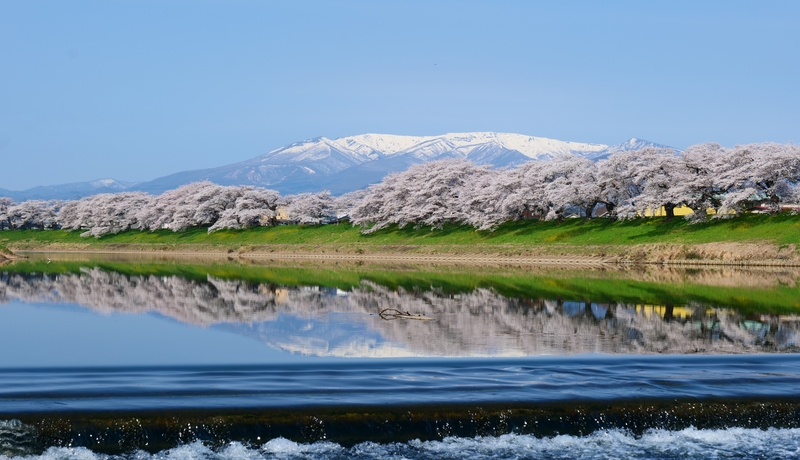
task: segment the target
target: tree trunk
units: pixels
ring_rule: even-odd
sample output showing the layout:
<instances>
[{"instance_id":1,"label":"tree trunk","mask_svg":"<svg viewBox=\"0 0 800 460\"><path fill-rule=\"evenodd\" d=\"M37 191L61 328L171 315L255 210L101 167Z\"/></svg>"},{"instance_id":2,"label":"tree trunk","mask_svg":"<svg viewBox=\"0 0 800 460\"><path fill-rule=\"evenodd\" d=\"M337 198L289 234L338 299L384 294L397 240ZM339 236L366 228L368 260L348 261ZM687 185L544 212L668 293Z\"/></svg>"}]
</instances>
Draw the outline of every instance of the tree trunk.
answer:
<instances>
[{"instance_id":1,"label":"tree trunk","mask_svg":"<svg viewBox=\"0 0 800 460\"><path fill-rule=\"evenodd\" d=\"M675 209L676 205L672 203L666 203L664 206L666 219L664 219L668 221L671 220L675 217L674 211L674 207Z\"/></svg>"},{"instance_id":2,"label":"tree trunk","mask_svg":"<svg viewBox=\"0 0 800 460\"><path fill-rule=\"evenodd\" d=\"M617 217L617 215L615 211L614 211L616 207L615 203L609 202L605 202L606 208L606 212L605 216L611 221L616 221Z\"/></svg>"},{"instance_id":3,"label":"tree trunk","mask_svg":"<svg viewBox=\"0 0 800 460\"><path fill-rule=\"evenodd\" d=\"M781 208L780 203L780 197L776 194L772 194L770 197L770 203L769 210L770 214L775 215L779 213L780 213Z\"/></svg>"}]
</instances>

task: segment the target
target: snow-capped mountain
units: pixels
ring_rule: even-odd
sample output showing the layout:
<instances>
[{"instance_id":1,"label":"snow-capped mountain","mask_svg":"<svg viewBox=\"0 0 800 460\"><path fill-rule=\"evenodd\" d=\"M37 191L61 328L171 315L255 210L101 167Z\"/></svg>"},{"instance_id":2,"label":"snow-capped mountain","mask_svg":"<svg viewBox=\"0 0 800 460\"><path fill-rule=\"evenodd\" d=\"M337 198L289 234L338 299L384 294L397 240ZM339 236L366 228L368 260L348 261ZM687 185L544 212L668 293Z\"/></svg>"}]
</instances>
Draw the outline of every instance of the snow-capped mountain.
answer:
<instances>
[{"instance_id":1,"label":"snow-capped mountain","mask_svg":"<svg viewBox=\"0 0 800 460\"><path fill-rule=\"evenodd\" d=\"M637 139L613 146L573 142L509 133L478 132L474 133L454 133L435 136L410 136L375 134L365 134L334 139L322 137L291 144L247 161L211 169L178 173L141 184L135 188L156 193L193 181L206 180L221 184L247 184L266 187L289 193L327 189L336 194L355 190L379 181L387 174L404 170L414 164L445 158L466 158L478 164L491 164L497 167L514 166L533 159L546 160L562 154L577 154L595 160L607 157L613 152L660 145Z\"/></svg>"},{"instance_id":2,"label":"snow-capped mountain","mask_svg":"<svg viewBox=\"0 0 800 460\"><path fill-rule=\"evenodd\" d=\"M532 160L546 160L562 154L576 154L595 160L605 158L614 152L640 149L646 147L669 147L634 138L615 146L565 141L510 133L475 132L471 133L455 133L433 136L410 136L383 134L364 134L334 139L320 137L291 144L246 161L209 169L186 171L158 178L148 182L133 184L108 179L89 182L35 188L20 192L0 193L15 199L69 199L93 194L126 190L140 190L152 193L160 193L194 181L207 180L224 185L251 185L275 189L285 194L327 189L336 194L359 189L380 181L386 174L405 170L411 165L444 158L464 158L479 164L489 164L499 167L514 166Z\"/></svg>"}]
</instances>

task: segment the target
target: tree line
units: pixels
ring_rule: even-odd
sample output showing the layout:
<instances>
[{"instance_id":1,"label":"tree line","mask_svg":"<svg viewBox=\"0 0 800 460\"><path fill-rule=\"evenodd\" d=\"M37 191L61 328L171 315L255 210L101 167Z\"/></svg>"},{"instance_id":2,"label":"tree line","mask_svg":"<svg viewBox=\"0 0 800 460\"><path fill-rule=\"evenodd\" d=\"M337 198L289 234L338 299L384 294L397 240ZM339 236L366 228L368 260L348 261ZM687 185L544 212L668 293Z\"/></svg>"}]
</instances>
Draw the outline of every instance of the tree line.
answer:
<instances>
[{"instance_id":1,"label":"tree line","mask_svg":"<svg viewBox=\"0 0 800 460\"><path fill-rule=\"evenodd\" d=\"M671 219L677 206L686 206L694 212L688 218L703 221L713 209L716 217L735 215L758 206L770 212L779 212L784 206L800 201L800 147L792 144L763 143L724 148L717 144L707 143L693 146L682 152L666 149L651 148L617 153L596 163L578 155L563 155L549 161L531 161L515 168L493 169L487 166L478 166L462 160L445 160L413 166L404 172L387 176L381 183L371 186L351 211L351 221L365 228L366 232L379 230L393 224L403 227L407 225L441 227L447 223L467 224L481 230L490 230L507 221L525 219L555 220L574 215L592 218L600 215L612 219L645 216L663 208L665 215Z\"/></svg>"},{"instance_id":2,"label":"tree line","mask_svg":"<svg viewBox=\"0 0 800 460\"><path fill-rule=\"evenodd\" d=\"M709 142L690 147L683 152L654 148L616 153L596 163L577 155L563 155L547 161L531 161L517 167L496 169L460 159L447 159L415 165L403 172L391 174L367 189L333 197L328 191L282 196L277 191L249 186L222 186L205 181L189 184L156 196L141 192L102 194L66 201L29 200L19 203L0 197L0 229L42 229L57 228L83 231L82 235L98 237L131 229L182 231L191 227L208 227L208 231L276 225L285 222L307 225L328 224L344 217L367 233L394 225L439 228L446 224L465 224L480 230L492 230L504 222L523 219L556 220L572 215L615 219L645 216L662 209L669 219L680 205L692 209L691 220L705 220L712 210L715 217L732 216L757 207L772 213L800 200L800 147L792 144L762 143L725 148Z\"/></svg>"}]
</instances>

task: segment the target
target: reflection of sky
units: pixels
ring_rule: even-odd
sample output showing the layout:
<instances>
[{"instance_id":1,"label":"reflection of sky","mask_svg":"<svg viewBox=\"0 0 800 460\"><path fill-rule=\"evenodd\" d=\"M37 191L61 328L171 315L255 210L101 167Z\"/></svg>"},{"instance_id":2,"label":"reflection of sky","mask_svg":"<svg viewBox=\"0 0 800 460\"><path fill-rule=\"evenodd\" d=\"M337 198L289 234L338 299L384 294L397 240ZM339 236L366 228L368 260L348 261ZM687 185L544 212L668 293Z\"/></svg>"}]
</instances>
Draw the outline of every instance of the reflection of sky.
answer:
<instances>
[{"instance_id":1,"label":"reflection of sky","mask_svg":"<svg viewBox=\"0 0 800 460\"><path fill-rule=\"evenodd\" d=\"M72 304L48 304L26 303L13 300L7 304L0 305L0 368L60 366L105 366L201 364L282 363L314 359L291 354L265 346L253 339L214 328L200 328L150 314L118 314L102 315Z\"/></svg>"},{"instance_id":2,"label":"reflection of sky","mask_svg":"<svg viewBox=\"0 0 800 460\"><path fill-rule=\"evenodd\" d=\"M228 323L214 325L213 329L228 331L245 336L254 338L275 348L296 353L336 356L344 356L353 355L356 351L361 356L377 356L388 350L397 350L393 346L388 344L378 331L369 328L365 320L368 316L364 314L331 312L321 317L304 318L280 313L274 321L242 324Z\"/></svg>"},{"instance_id":3,"label":"reflection of sky","mask_svg":"<svg viewBox=\"0 0 800 460\"><path fill-rule=\"evenodd\" d=\"M572 316L576 316L580 314L584 311L585 307L585 303L581 302L571 301L564 301L562 309L565 315Z\"/></svg>"},{"instance_id":4,"label":"reflection of sky","mask_svg":"<svg viewBox=\"0 0 800 460\"><path fill-rule=\"evenodd\" d=\"M592 303L591 306L591 310L596 319L604 319L608 311L608 305Z\"/></svg>"}]
</instances>

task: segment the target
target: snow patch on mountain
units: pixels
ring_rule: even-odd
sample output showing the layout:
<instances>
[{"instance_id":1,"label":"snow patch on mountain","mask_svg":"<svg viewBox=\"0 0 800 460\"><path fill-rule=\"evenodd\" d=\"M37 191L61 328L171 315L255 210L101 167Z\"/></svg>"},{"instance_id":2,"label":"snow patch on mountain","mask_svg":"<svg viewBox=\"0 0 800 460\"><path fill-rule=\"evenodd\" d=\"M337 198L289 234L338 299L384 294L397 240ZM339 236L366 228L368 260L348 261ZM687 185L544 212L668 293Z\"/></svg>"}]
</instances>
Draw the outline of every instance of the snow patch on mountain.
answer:
<instances>
[{"instance_id":1,"label":"snow patch on mountain","mask_svg":"<svg viewBox=\"0 0 800 460\"><path fill-rule=\"evenodd\" d=\"M489 145L508 150L514 150L532 159L551 158L556 155L570 153L584 154L600 152L610 147L606 145L572 142L510 133L477 132L473 133L452 133L436 136L408 136L377 134L367 134L340 138L332 141L325 138L318 138L319 142L331 142L340 147L373 159L382 155L411 154L420 158L428 158L437 156L447 152L455 152L458 156L467 157L474 150L483 146Z\"/></svg>"},{"instance_id":2,"label":"snow patch on mountain","mask_svg":"<svg viewBox=\"0 0 800 460\"><path fill-rule=\"evenodd\" d=\"M114 179L101 179L88 182L88 186L95 188L103 188L123 190L129 188L136 183L119 181ZM76 184L67 184L67 186L71 185L81 187L82 183Z\"/></svg>"},{"instance_id":3,"label":"snow patch on mountain","mask_svg":"<svg viewBox=\"0 0 800 460\"><path fill-rule=\"evenodd\" d=\"M390 155L407 150L418 144L435 138L437 136L408 136L398 135L376 134L371 133L340 138L332 141L344 149L349 149L370 158L374 158L374 155Z\"/></svg>"}]
</instances>

